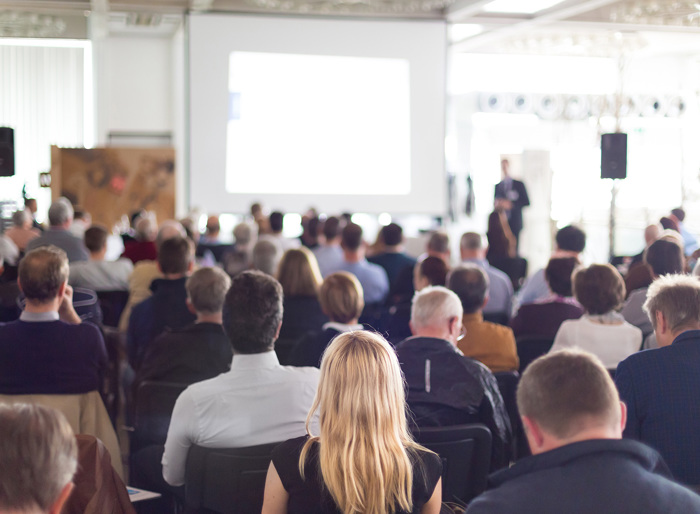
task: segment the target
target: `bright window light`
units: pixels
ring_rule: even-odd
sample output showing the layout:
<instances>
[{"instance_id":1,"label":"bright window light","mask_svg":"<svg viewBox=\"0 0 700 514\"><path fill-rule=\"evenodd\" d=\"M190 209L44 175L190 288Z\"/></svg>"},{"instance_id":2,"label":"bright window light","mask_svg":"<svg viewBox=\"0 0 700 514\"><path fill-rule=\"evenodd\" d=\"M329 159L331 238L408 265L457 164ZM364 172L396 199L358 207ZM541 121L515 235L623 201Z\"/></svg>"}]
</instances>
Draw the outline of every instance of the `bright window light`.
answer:
<instances>
[{"instance_id":1,"label":"bright window light","mask_svg":"<svg viewBox=\"0 0 700 514\"><path fill-rule=\"evenodd\" d=\"M449 32L451 42L456 42L464 40L479 34L483 32L484 28L482 25L474 24L455 24L450 27Z\"/></svg>"},{"instance_id":2,"label":"bright window light","mask_svg":"<svg viewBox=\"0 0 700 514\"><path fill-rule=\"evenodd\" d=\"M483 7L483 11L490 12L515 13L532 14L551 7L562 2L564 0L494 0Z\"/></svg>"}]
</instances>

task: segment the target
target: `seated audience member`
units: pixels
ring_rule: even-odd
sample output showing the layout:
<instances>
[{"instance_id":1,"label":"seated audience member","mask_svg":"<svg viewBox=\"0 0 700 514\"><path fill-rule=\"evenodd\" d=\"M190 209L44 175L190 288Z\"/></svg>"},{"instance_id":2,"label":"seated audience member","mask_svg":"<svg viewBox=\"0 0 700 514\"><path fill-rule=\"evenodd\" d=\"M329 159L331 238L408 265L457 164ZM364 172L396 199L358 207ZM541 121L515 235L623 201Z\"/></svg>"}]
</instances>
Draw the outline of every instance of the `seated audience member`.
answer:
<instances>
[{"instance_id":1,"label":"seated audience member","mask_svg":"<svg viewBox=\"0 0 700 514\"><path fill-rule=\"evenodd\" d=\"M412 413L412 419L418 427L449 426L470 423L484 423L492 433L492 470L507 464L506 449L510 442L510 423L494 376L483 364L462 354L457 348L462 330L462 305L456 294L444 287L430 286L416 293L414 297L411 314L411 329L414 335L397 344L396 350L408 387L407 403Z\"/></svg>"},{"instance_id":2,"label":"seated audience member","mask_svg":"<svg viewBox=\"0 0 700 514\"><path fill-rule=\"evenodd\" d=\"M220 268L201 268L193 273L186 281L187 301L187 308L196 315L196 320L193 324L179 330L167 331L156 338L147 348L134 385L135 391L143 380L162 381L189 384L212 378L229 370L232 357L231 347L222 327L222 310L225 296L231 284L229 276Z\"/></svg>"},{"instance_id":3,"label":"seated audience member","mask_svg":"<svg viewBox=\"0 0 700 514\"><path fill-rule=\"evenodd\" d=\"M74 209L74 218L69 230L74 236L82 240L84 237L84 233L92 224L92 219L90 213L84 210L80 209Z\"/></svg>"},{"instance_id":4,"label":"seated audience member","mask_svg":"<svg viewBox=\"0 0 700 514\"><path fill-rule=\"evenodd\" d=\"M213 215L208 217L205 232L198 240L196 248L196 257L203 258L207 252L210 252L216 262L222 262L223 256L226 252L232 249L232 245L223 243L220 239L220 224L218 216Z\"/></svg>"},{"instance_id":5,"label":"seated audience member","mask_svg":"<svg viewBox=\"0 0 700 514\"><path fill-rule=\"evenodd\" d=\"M42 232L45 230L41 223L36 220L36 214L38 210L36 199L32 198L25 198L24 203L25 209L28 210L32 218L32 227Z\"/></svg>"},{"instance_id":6,"label":"seated audience member","mask_svg":"<svg viewBox=\"0 0 700 514\"><path fill-rule=\"evenodd\" d=\"M449 237L446 232L439 231L435 231L430 236L427 243L426 250L428 256L438 257L444 260L447 266L450 267L451 257L451 253Z\"/></svg>"},{"instance_id":7,"label":"seated audience member","mask_svg":"<svg viewBox=\"0 0 700 514\"><path fill-rule=\"evenodd\" d=\"M76 440L70 425L61 412L39 405L18 404L12 405L0 404L0 479L0 512L10 514L59 514L74 488L73 479L78 466L78 452Z\"/></svg>"},{"instance_id":8,"label":"seated audience member","mask_svg":"<svg viewBox=\"0 0 700 514\"><path fill-rule=\"evenodd\" d=\"M278 211L270 213L269 220L270 233L266 234L261 231L260 232L259 240L267 240L274 243L277 247L280 255L289 249L296 248L302 245L299 239L292 239L284 237L283 233L284 221L284 214Z\"/></svg>"},{"instance_id":9,"label":"seated audience member","mask_svg":"<svg viewBox=\"0 0 700 514\"><path fill-rule=\"evenodd\" d=\"M671 210L670 218L676 221L679 230L678 230L683 240L684 252L685 256L691 256L699 248L697 238L692 234L688 230L684 223L686 215L685 211L681 208L676 208Z\"/></svg>"},{"instance_id":10,"label":"seated audience member","mask_svg":"<svg viewBox=\"0 0 700 514\"><path fill-rule=\"evenodd\" d=\"M340 269L343 261L343 252L340 246L342 227L340 218L333 216L327 218L323 225L323 234L325 242L313 250L315 256L318 262L322 276L325 277L331 273Z\"/></svg>"},{"instance_id":11,"label":"seated audience member","mask_svg":"<svg viewBox=\"0 0 700 514\"><path fill-rule=\"evenodd\" d=\"M510 229L506 215L502 210L495 210L489 216L488 221L487 234L488 248L486 252L486 259L490 260L497 259L512 258L516 256L516 239Z\"/></svg>"},{"instance_id":12,"label":"seated audience member","mask_svg":"<svg viewBox=\"0 0 700 514\"><path fill-rule=\"evenodd\" d=\"M648 444L660 452L676 479L686 484L696 486L700 484L700 441L697 436L700 431L700 418L695 414L700 403L700 375L697 370L700 363L700 284L699 278L680 275L666 275L655 280L649 289L644 308L652 322L659 348L632 355L618 365L615 381L623 401L628 405L628 423L623 435L627 438L636 439Z\"/></svg>"},{"instance_id":13,"label":"seated audience member","mask_svg":"<svg viewBox=\"0 0 700 514\"><path fill-rule=\"evenodd\" d=\"M386 271L390 286L393 287L401 271L406 268L413 268L416 263L416 259L407 255L403 250L403 230L401 226L395 223L392 223L383 227L380 231L378 237L381 244L382 252L367 258L369 262L380 265Z\"/></svg>"},{"instance_id":14,"label":"seated audience member","mask_svg":"<svg viewBox=\"0 0 700 514\"><path fill-rule=\"evenodd\" d=\"M564 321L557 332L550 352L555 352L562 349L576 347L590 352L597 356L609 370L616 368L619 362L640 349L642 341L642 333L640 329L631 325L617 312L625 296L624 282L618 271L609 264L595 264L585 268L577 269L572 278L574 295L586 313L579 319Z\"/></svg>"},{"instance_id":15,"label":"seated audience member","mask_svg":"<svg viewBox=\"0 0 700 514\"><path fill-rule=\"evenodd\" d=\"M158 236L158 228L156 220L154 216L143 214L135 221L135 233L134 238L125 242L122 257L127 258L134 264L144 260L153 261L157 258L157 245L156 240Z\"/></svg>"},{"instance_id":16,"label":"seated audience member","mask_svg":"<svg viewBox=\"0 0 700 514\"><path fill-rule=\"evenodd\" d=\"M32 250L20 261L18 284L26 299L25 309L18 320L0 325L0 394L80 394L101 389L103 371L107 363L107 353L101 333L97 327L89 323L82 323L72 305L72 289L67 282L69 270L68 260L65 252L53 245Z\"/></svg>"},{"instance_id":17,"label":"seated audience member","mask_svg":"<svg viewBox=\"0 0 700 514\"><path fill-rule=\"evenodd\" d=\"M462 262L475 264L482 268L487 273L489 280L488 302L482 311L487 314L491 314L504 313L510 316L513 293L513 287L510 278L502 271L494 267L490 266L485 256L485 251L482 245L482 238L478 233L472 232L467 232L462 237L460 241L460 252Z\"/></svg>"},{"instance_id":18,"label":"seated audience member","mask_svg":"<svg viewBox=\"0 0 700 514\"><path fill-rule=\"evenodd\" d=\"M281 327L283 311L283 295L281 285L272 277L257 271L246 271L234 277L224 302L223 315L224 329L231 343L234 355L230 371L211 379L191 385L181 394L176 403L168 433L163 460L163 476L170 485L177 486L183 485L188 451L192 444L215 448L229 448L244 447L276 442L303 435L306 417L312 405L318 384L319 374L317 369L280 366L274 351L274 343Z\"/></svg>"},{"instance_id":19,"label":"seated audience member","mask_svg":"<svg viewBox=\"0 0 700 514\"><path fill-rule=\"evenodd\" d=\"M517 370L519 366L519 361L513 332L510 328L483 320L482 309L488 300L487 292L489 285L488 275L477 265L467 263L455 268L449 273L447 283L448 288L456 293L462 303L463 311L463 326L466 332L464 338L459 341L458 346L465 356L473 358L484 364L493 372Z\"/></svg>"},{"instance_id":20,"label":"seated audience member","mask_svg":"<svg viewBox=\"0 0 700 514\"><path fill-rule=\"evenodd\" d=\"M185 286L187 277L193 268L193 253L191 243L188 239L176 237L165 240L160 246L158 254L158 267L164 277L156 279L150 284L153 295L134 307L131 312L127 333L127 350L129 362L136 371L139 367L145 351L150 343L167 328L174 329L183 328L196 320L195 316L187 307L187 292Z\"/></svg>"},{"instance_id":21,"label":"seated audience member","mask_svg":"<svg viewBox=\"0 0 700 514\"><path fill-rule=\"evenodd\" d=\"M330 341L339 334L351 331L363 330L363 326L357 323L364 307L363 293L361 284L353 274L346 272L337 272L326 277L321 286L319 293L319 299L322 312L331 320L321 326L321 329L307 334L298 341L290 356L290 364L297 366L310 366L319 367L322 356Z\"/></svg>"},{"instance_id":22,"label":"seated audience member","mask_svg":"<svg viewBox=\"0 0 700 514\"><path fill-rule=\"evenodd\" d=\"M365 304L378 304L385 300L389 292L389 282L386 272L381 266L368 262L365 256L365 247L363 239L363 229L358 225L351 222L343 228L341 239L341 247L343 251L343 262L340 269L335 271L346 271L355 275L363 286Z\"/></svg>"},{"instance_id":23,"label":"seated audience member","mask_svg":"<svg viewBox=\"0 0 700 514\"><path fill-rule=\"evenodd\" d=\"M427 256L418 262L414 267L414 278L413 282L415 291L419 291L429 286L445 286L447 275L449 270L444 260L437 257Z\"/></svg>"},{"instance_id":24,"label":"seated audience member","mask_svg":"<svg viewBox=\"0 0 700 514\"><path fill-rule=\"evenodd\" d=\"M571 225L561 228L555 236L556 248L551 257L555 258L564 257L574 257L578 258L585 248L586 240L586 234L576 226ZM536 272L526 280L522 287L516 296L516 301L518 306L536 302L536 301L547 297L550 293L546 280L544 268Z\"/></svg>"},{"instance_id":25,"label":"seated audience member","mask_svg":"<svg viewBox=\"0 0 700 514\"><path fill-rule=\"evenodd\" d=\"M371 513L381 514L404 513L439 514L441 507L441 461L439 456L415 443L407 427L403 382L399 365L393 349L381 336L368 332L350 332L335 339L323 358L319 388L307 422L307 434L285 442L274 450L266 482L262 514ZM317 410L321 421L320 432L311 429L309 421Z\"/></svg>"},{"instance_id":26,"label":"seated audience member","mask_svg":"<svg viewBox=\"0 0 700 514\"><path fill-rule=\"evenodd\" d=\"M8 229L3 234L15 243L20 252L24 252L29 241L39 236L41 232L37 229L33 228L32 223L33 219L30 212L26 208L13 213L12 218L13 226Z\"/></svg>"},{"instance_id":27,"label":"seated audience member","mask_svg":"<svg viewBox=\"0 0 700 514\"><path fill-rule=\"evenodd\" d=\"M251 264L253 269L263 272L271 276L275 276L277 271L278 266L281 255L280 247L268 239L259 239L253 247Z\"/></svg>"},{"instance_id":28,"label":"seated audience member","mask_svg":"<svg viewBox=\"0 0 700 514\"><path fill-rule=\"evenodd\" d=\"M313 250L319 246L319 232L321 221L313 208L309 212L302 217L302 225L303 231L299 238L302 245L310 250Z\"/></svg>"},{"instance_id":29,"label":"seated audience member","mask_svg":"<svg viewBox=\"0 0 700 514\"><path fill-rule=\"evenodd\" d=\"M107 243L108 233L102 226L92 226L84 232L84 243L90 254L90 260L72 263L70 267L69 282L72 286L86 288L96 291L127 291L129 286L129 279L133 270L133 264L129 259L121 258L116 261L106 261L105 256L107 249Z\"/></svg>"},{"instance_id":30,"label":"seated audience member","mask_svg":"<svg viewBox=\"0 0 700 514\"><path fill-rule=\"evenodd\" d=\"M229 247L222 257L222 268L232 277L243 271L248 270L251 266L251 259L254 242L257 237L253 226L244 222L234 226L233 233L235 244Z\"/></svg>"},{"instance_id":31,"label":"seated audience member","mask_svg":"<svg viewBox=\"0 0 700 514\"><path fill-rule=\"evenodd\" d=\"M678 274L683 273L684 265L683 249L675 240L663 236L651 244L644 254L644 261L651 273L652 280L667 274ZM653 329L651 321L643 309L643 305L647 297L648 286L639 288L631 292L622 310L622 315L627 322L637 327L646 335L652 333Z\"/></svg>"},{"instance_id":32,"label":"seated audience member","mask_svg":"<svg viewBox=\"0 0 700 514\"><path fill-rule=\"evenodd\" d=\"M48 215L50 226L48 230L38 237L33 239L27 243L26 250L30 251L41 246L53 245L63 250L67 255L70 262L81 261L85 261L89 258L88 253L83 244L82 239L76 237L68 230L73 220L74 211L70 201L62 197L52 203L48 211Z\"/></svg>"},{"instance_id":33,"label":"seated audience member","mask_svg":"<svg viewBox=\"0 0 700 514\"><path fill-rule=\"evenodd\" d=\"M521 306L516 316L511 320L510 324L515 336L539 336L553 339L562 323L566 320L579 318L583 315L584 311L580 304L573 298L572 285L572 274L580 263L576 257L567 257L563 258L551 258L545 270L545 276L552 295L534 303Z\"/></svg>"},{"instance_id":34,"label":"seated audience member","mask_svg":"<svg viewBox=\"0 0 700 514\"><path fill-rule=\"evenodd\" d=\"M644 233L645 243L645 249L640 253L632 257L628 270L624 275L625 284L628 297L634 290L642 288L647 288L653 280L651 269L644 260L644 256L647 250L660 236L660 229L658 224L646 226Z\"/></svg>"},{"instance_id":35,"label":"seated audience member","mask_svg":"<svg viewBox=\"0 0 700 514\"><path fill-rule=\"evenodd\" d=\"M490 475L488 490L470 503L466 514L498 513L547 514L636 513L663 514L671 512L700 512L700 497L670 480L669 469L656 451L635 441L621 439L625 421L625 408L606 370L597 358L587 353L567 350L540 357L525 370L518 386L517 401L532 455L515 463L511 468ZM661 394L664 388L656 388Z\"/></svg>"},{"instance_id":36,"label":"seated audience member","mask_svg":"<svg viewBox=\"0 0 700 514\"><path fill-rule=\"evenodd\" d=\"M323 312L318 297L320 287L323 281L316 260L311 251L304 246L297 249L289 249L282 257L276 277L282 286L284 295L284 311L282 327L280 332L279 339L291 344L307 333L316 330L329 320Z\"/></svg>"}]
</instances>

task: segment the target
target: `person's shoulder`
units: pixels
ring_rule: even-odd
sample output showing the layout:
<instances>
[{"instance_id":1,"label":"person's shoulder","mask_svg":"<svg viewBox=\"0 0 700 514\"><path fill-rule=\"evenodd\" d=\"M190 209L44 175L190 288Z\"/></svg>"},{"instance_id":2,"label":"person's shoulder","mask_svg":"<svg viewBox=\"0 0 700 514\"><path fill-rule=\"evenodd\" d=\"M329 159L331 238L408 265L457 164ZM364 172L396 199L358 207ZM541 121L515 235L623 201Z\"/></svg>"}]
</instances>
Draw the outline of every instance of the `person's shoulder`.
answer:
<instances>
[{"instance_id":1,"label":"person's shoulder","mask_svg":"<svg viewBox=\"0 0 700 514\"><path fill-rule=\"evenodd\" d=\"M510 327L496 323L488 321L483 321L482 326L491 333L492 336L495 337L507 339L510 338L514 338L513 331Z\"/></svg>"},{"instance_id":2,"label":"person's shoulder","mask_svg":"<svg viewBox=\"0 0 700 514\"><path fill-rule=\"evenodd\" d=\"M300 381L314 382L317 383L320 376L320 369L310 366L280 366L280 372L291 376Z\"/></svg>"},{"instance_id":3,"label":"person's shoulder","mask_svg":"<svg viewBox=\"0 0 700 514\"><path fill-rule=\"evenodd\" d=\"M296 455L298 457L303 447L309 439L309 435L304 435L302 436L286 440L275 447L273 451L273 457L286 456Z\"/></svg>"},{"instance_id":4,"label":"person's shoulder","mask_svg":"<svg viewBox=\"0 0 700 514\"><path fill-rule=\"evenodd\" d=\"M495 279L497 281L510 284L511 283L510 279L506 273L499 269L493 266L489 266L486 270L491 279Z\"/></svg>"}]
</instances>

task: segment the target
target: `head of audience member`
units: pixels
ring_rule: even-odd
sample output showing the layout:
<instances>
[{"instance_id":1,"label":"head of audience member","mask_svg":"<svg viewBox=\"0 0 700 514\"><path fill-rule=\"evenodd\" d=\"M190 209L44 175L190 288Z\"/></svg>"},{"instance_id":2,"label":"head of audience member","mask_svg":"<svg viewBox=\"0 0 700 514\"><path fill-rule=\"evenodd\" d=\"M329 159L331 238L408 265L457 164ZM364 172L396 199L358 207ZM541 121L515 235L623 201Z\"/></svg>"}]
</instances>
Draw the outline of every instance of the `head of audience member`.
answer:
<instances>
[{"instance_id":1,"label":"head of audience member","mask_svg":"<svg viewBox=\"0 0 700 514\"><path fill-rule=\"evenodd\" d=\"M222 311L226 294L231 284L231 280L227 273L221 269L216 267L204 267L194 272L186 281L187 301L188 309L197 316L196 323L201 323L205 322L222 324Z\"/></svg>"},{"instance_id":2,"label":"head of audience member","mask_svg":"<svg viewBox=\"0 0 700 514\"><path fill-rule=\"evenodd\" d=\"M305 245L310 246L314 246L318 245L319 234L319 230L321 222L319 216L310 214L302 219L303 232L301 237Z\"/></svg>"},{"instance_id":3,"label":"head of audience member","mask_svg":"<svg viewBox=\"0 0 700 514\"><path fill-rule=\"evenodd\" d=\"M32 217L30 211L27 209L21 209L13 213L12 218L13 225L18 228L23 230L27 230L31 229L32 225Z\"/></svg>"},{"instance_id":4,"label":"head of audience member","mask_svg":"<svg viewBox=\"0 0 700 514\"><path fill-rule=\"evenodd\" d=\"M428 256L416 263L414 267L414 274L413 281L415 290L419 291L429 286L445 286L448 269L445 261L437 257Z\"/></svg>"},{"instance_id":5,"label":"head of audience member","mask_svg":"<svg viewBox=\"0 0 700 514\"><path fill-rule=\"evenodd\" d=\"M74 215L73 207L69 200L63 197L62 197L52 203L49 209L48 214L49 223L52 228L59 229L68 229L73 221Z\"/></svg>"},{"instance_id":6,"label":"head of audience member","mask_svg":"<svg viewBox=\"0 0 700 514\"><path fill-rule=\"evenodd\" d=\"M317 261L313 253L307 247L301 247L297 249L290 249L285 252L279 264L277 274L277 278L282 286L284 294L286 298L297 296L317 297L321 285L323 281L318 265Z\"/></svg>"},{"instance_id":7,"label":"head of audience member","mask_svg":"<svg viewBox=\"0 0 700 514\"><path fill-rule=\"evenodd\" d=\"M134 231L134 235L137 241L146 242L150 242L155 241L158 235L158 228L157 223L154 217L145 215L141 215L135 220Z\"/></svg>"},{"instance_id":8,"label":"head of audience member","mask_svg":"<svg viewBox=\"0 0 700 514\"><path fill-rule=\"evenodd\" d=\"M647 293L647 298L643 307L651 321L656 335L657 343L661 347L670 345L677 336L686 331L700 329L700 278L693 276L676 274L674 275L665 275L656 279L649 287Z\"/></svg>"},{"instance_id":9,"label":"head of audience member","mask_svg":"<svg viewBox=\"0 0 700 514\"><path fill-rule=\"evenodd\" d=\"M436 231L431 234L427 244L427 255L437 257L443 259L448 266L451 258L450 242L447 233L440 231Z\"/></svg>"},{"instance_id":10,"label":"head of audience member","mask_svg":"<svg viewBox=\"0 0 700 514\"><path fill-rule=\"evenodd\" d=\"M158 266L165 278L174 280L182 278L186 276L192 271L193 265L193 249L191 241L183 237L170 237L161 243L158 254Z\"/></svg>"},{"instance_id":11,"label":"head of audience member","mask_svg":"<svg viewBox=\"0 0 700 514\"><path fill-rule=\"evenodd\" d=\"M78 463L78 451L74 433L63 414L56 410L39 405L23 404L0 404L0 488L0 512L12 514L59 514L75 486L72 482Z\"/></svg>"},{"instance_id":12,"label":"head of audience member","mask_svg":"<svg viewBox=\"0 0 700 514\"><path fill-rule=\"evenodd\" d=\"M322 311L331 321L350 325L357 324L362 312L364 308L364 294L363 289L358 279L353 274L346 272L337 272L329 275L324 279L319 292L319 300Z\"/></svg>"},{"instance_id":13,"label":"head of audience member","mask_svg":"<svg viewBox=\"0 0 700 514\"><path fill-rule=\"evenodd\" d=\"M132 229L136 229L135 228L136 223L140 217L146 214L146 211L142 209L134 211L129 215L130 226Z\"/></svg>"},{"instance_id":14,"label":"head of audience member","mask_svg":"<svg viewBox=\"0 0 700 514\"><path fill-rule=\"evenodd\" d=\"M29 210L32 215L36 213L38 209L36 199L32 198L26 198L24 201L25 208Z\"/></svg>"},{"instance_id":15,"label":"head of audience member","mask_svg":"<svg viewBox=\"0 0 700 514\"><path fill-rule=\"evenodd\" d=\"M672 230L678 232L679 232L680 229L677 221L676 220L669 217L662 217L660 220L660 224L664 230Z\"/></svg>"},{"instance_id":16,"label":"head of audience member","mask_svg":"<svg viewBox=\"0 0 700 514\"><path fill-rule=\"evenodd\" d=\"M618 309L624 301L626 294L625 282L616 268L609 264L593 264L593 265L576 270L572 278L573 292L576 299L584 309L587 314L596 315L607 314Z\"/></svg>"},{"instance_id":17,"label":"head of audience member","mask_svg":"<svg viewBox=\"0 0 700 514\"><path fill-rule=\"evenodd\" d=\"M391 223L385 226L380 230L379 239L383 246L383 251L394 253L401 251L401 247L403 243L403 230L401 226L395 223Z\"/></svg>"},{"instance_id":18,"label":"head of audience member","mask_svg":"<svg viewBox=\"0 0 700 514\"><path fill-rule=\"evenodd\" d=\"M104 260L107 249L108 232L103 226L97 225L93 225L87 229L84 234L84 243L90 254L90 259L96 261L100 261Z\"/></svg>"},{"instance_id":19,"label":"head of audience member","mask_svg":"<svg viewBox=\"0 0 700 514\"><path fill-rule=\"evenodd\" d=\"M509 160L504 158L505 159L501 159L500 166L501 164L501 171L503 178L506 178L510 176L510 164Z\"/></svg>"},{"instance_id":20,"label":"head of audience member","mask_svg":"<svg viewBox=\"0 0 700 514\"><path fill-rule=\"evenodd\" d=\"M237 249L242 250L246 250L250 248L254 239L256 235L254 228L249 223L243 222L238 224L234 227L233 232L234 239Z\"/></svg>"},{"instance_id":21,"label":"head of audience member","mask_svg":"<svg viewBox=\"0 0 700 514\"><path fill-rule=\"evenodd\" d=\"M654 277L658 277L662 275L683 273L685 265L685 261L682 246L676 241L666 238L662 238L655 241L647 248L644 254L644 262L649 265Z\"/></svg>"},{"instance_id":22,"label":"head of audience member","mask_svg":"<svg viewBox=\"0 0 700 514\"><path fill-rule=\"evenodd\" d=\"M274 277L276 273L280 256L280 248L274 243L266 239L261 239L256 242L253 248L252 255L252 266L253 268Z\"/></svg>"},{"instance_id":23,"label":"head of audience member","mask_svg":"<svg viewBox=\"0 0 700 514\"><path fill-rule=\"evenodd\" d=\"M405 396L403 377L396 353L380 335L367 331L353 331L338 335L329 345L322 358L319 384L314 402L307 419L307 432L309 432L315 413L319 413L320 435L309 438L300 455L300 471L303 478L309 451L313 444L319 443L319 474L340 512L368 512L367 505L374 506L372 512L412 511L411 497L412 465L408 450L415 450L419 448L412 438L407 426ZM358 441L354 452L346 450Z\"/></svg>"},{"instance_id":24,"label":"head of audience member","mask_svg":"<svg viewBox=\"0 0 700 514\"><path fill-rule=\"evenodd\" d=\"M86 224L86 225L90 225L92 220L90 213L82 209L75 209L74 212L74 222L76 221L80 221Z\"/></svg>"},{"instance_id":25,"label":"head of audience member","mask_svg":"<svg viewBox=\"0 0 700 514\"><path fill-rule=\"evenodd\" d=\"M63 299L66 289L69 272L69 263L66 253L60 248L51 245L37 248L29 252L20 260L18 272L18 285L25 296L28 307L44 307L48 310L57 311Z\"/></svg>"},{"instance_id":26,"label":"head of audience member","mask_svg":"<svg viewBox=\"0 0 700 514\"><path fill-rule=\"evenodd\" d=\"M584 231L573 225L569 225L558 230L555 239L558 252L563 254L568 253L568 256L577 256L585 249L586 241L586 235Z\"/></svg>"},{"instance_id":27,"label":"head of audience member","mask_svg":"<svg viewBox=\"0 0 700 514\"><path fill-rule=\"evenodd\" d=\"M176 237L187 238L187 233L181 223L175 220L164 220L161 224L158 230L155 242L159 252L162 243L168 239Z\"/></svg>"},{"instance_id":28,"label":"head of audience member","mask_svg":"<svg viewBox=\"0 0 700 514\"><path fill-rule=\"evenodd\" d=\"M457 295L461 302L464 314L471 314L480 312L486 304L488 300L489 280L488 276L484 270L475 264L465 263L450 271L447 278L447 287Z\"/></svg>"},{"instance_id":29,"label":"head of audience member","mask_svg":"<svg viewBox=\"0 0 700 514\"><path fill-rule=\"evenodd\" d=\"M219 216L213 215L208 217L206 225L206 236L211 239L216 240L219 236L220 231L220 227Z\"/></svg>"},{"instance_id":30,"label":"head of audience member","mask_svg":"<svg viewBox=\"0 0 700 514\"><path fill-rule=\"evenodd\" d=\"M284 213L277 211L275 211L270 214L269 218L269 222L271 233L277 235L281 235L283 231L284 221Z\"/></svg>"},{"instance_id":31,"label":"head of audience member","mask_svg":"<svg viewBox=\"0 0 700 514\"><path fill-rule=\"evenodd\" d=\"M412 301L410 325L411 332L415 336L443 339L456 346L461 337L462 331L462 319L463 309L459 298L453 291L441 286L429 286L416 292Z\"/></svg>"},{"instance_id":32,"label":"head of audience member","mask_svg":"<svg viewBox=\"0 0 700 514\"><path fill-rule=\"evenodd\" d=\"M198 244L200 237L199 229L196 221L190 216L186 217L178 220L185 232L185 237L192 241L195 245Z\"/></svg>"},{"instance_id":33,"label":"head of audience member","mask_svg":"<svg viewBox=\"0 0 700 514\"><path fill-rule=\"evenodd\" d=\"M345 260L348 262L358 262L364 258L364 250L363 231L360 225L350 222L342 229L341 243L341 247L343 251Z\"/></svg>"},{"instance_id":34,"label":"head of audience member","mask_svg":"<svg viewBox=\"0 0 700 514\"><path fill-rule=\"evenodd\" d=\"M560 258L551 258L545 270L545 278L552 293L558 296L565 297L569 297L573 296L572 281L572 275L575 269L580 266L580 262L577 257L562 257Z\"/></svg>"},{"instance_id":35,"label":"head of audience member","mask_svg":"<svg viewBox=\"0 0 700 514\"><path fill-rule=\"evenodd\" d=\"M231 284L224 301L223 312L223 324L225 332L232 346L234 354L254 354L263 353L274 350L274 343L278 337L283 317L283 294L282 287L276 279L265 273L254 270L240 273L232 279Z\"/></svg>"},{"instance_id":36,"label":"head of audience member","mask_svg":"<svg viewBox=\"0 0 700 514\"><path fill-rule=\"evenodd\" d=\"M342 230L341 226L341 222L340 218L333 216L326 218L323 227L323 234L326 241L326 245L334 245L339 244Z\"/></svg>"},{"instance_id":37,"label":"head of audience member","mask_svg":"<svg viewBox=\"0 0 700 514\"><path fill-rule=\"evenodd\" d=\"M653 224L646 227L644 231L645 246L648 247L655 241L660 237L661 231L658 224Z\"/></svg>"},{"instance_id":38,"label":"head of audience member","mask_svg":"<svg viewBox=\"0 0 700 514\"><path fill-rule=\"evenodd\" d=\"M621 439L626 420L626 409L608 372L598 358L583 351L563 350L542 356L529 365L523 374L517 389L517 403L531 451L536 455L576 442L595 439Z\"/></svg>"},{"instance_id":39,"label":"head of audience member","mask_svg":"<svg viewBox=\"0 0 700 514\"><path fill-rule=\"evenodd\" d=\"M675 208L671 210L671 216L675 218L677 222L682 223L684 220L686 216L685 210L679 207L680 208Z\"/></svg>"},{"instance_id":40,"label":"head of audience member","mask_svg":"<svg viewBox=\"0 0 700 514\"><path fill-rule=\"evenodd\" d=\"M475 232L468 232L463 234L460 240L460 256L462 261L473 260L480 260L485 258L485 250L483 247L481 235Z\"/></svg>"}]
</instances>

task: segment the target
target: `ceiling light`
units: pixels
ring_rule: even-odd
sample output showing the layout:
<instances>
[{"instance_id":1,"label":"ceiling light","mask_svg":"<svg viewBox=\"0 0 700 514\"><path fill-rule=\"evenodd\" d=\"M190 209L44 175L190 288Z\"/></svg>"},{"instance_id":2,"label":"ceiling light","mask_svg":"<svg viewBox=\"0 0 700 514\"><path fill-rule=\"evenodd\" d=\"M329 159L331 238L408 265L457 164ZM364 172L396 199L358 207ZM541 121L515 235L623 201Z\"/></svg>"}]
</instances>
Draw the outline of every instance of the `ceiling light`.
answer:
<instances>
[{"instance_id":1,"label":"ceiling light","mask_svg":"<svg viewBox=\"0 0 700 514\"><path fill-rule=\"evenodd\" d=\"M517 13L522 14L532 14L551 7L562 2L564 0L495 0L482 7L485 12Z\"/></svg>"}]
</instances>

